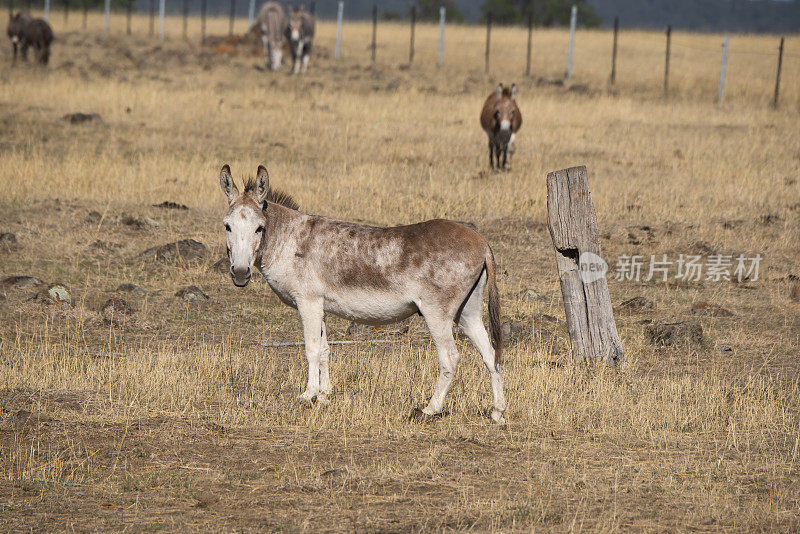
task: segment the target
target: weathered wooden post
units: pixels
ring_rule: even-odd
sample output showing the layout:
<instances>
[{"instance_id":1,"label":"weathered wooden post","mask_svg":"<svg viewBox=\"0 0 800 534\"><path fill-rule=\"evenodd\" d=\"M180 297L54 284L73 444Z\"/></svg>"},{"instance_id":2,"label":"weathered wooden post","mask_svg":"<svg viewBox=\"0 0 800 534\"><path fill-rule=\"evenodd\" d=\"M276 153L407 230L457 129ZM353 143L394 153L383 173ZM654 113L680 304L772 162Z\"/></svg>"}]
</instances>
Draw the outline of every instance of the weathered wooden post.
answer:
<instances>
[{"instance_id":1,"label":"weathered wooden post","mask_svg":"<svg viewBox=\"0 0 800 534\"><path fill-rule=\"evenodd\" d=\"M572 74L574 51L574 46L577 17L577 6L573 5L571 9L568 56L566 75L567 79L571 78Z\"/></svg>"},{"instance_id":2,"label":"weathered wooden post","mask_svg":"<svg viewBox=\"0 0 800 534\"><path fill-rule=\"evenodd\" d=\"M233 36L234 26L236 11L236 4L235 0L230 0L229 24L229 36Z\"/></svg>"},{"instance_id":3,"label":"weathered wooden post","mask_svg":"<svg viewBox=\"0 0 800 534\"><path fill-rule=\"evenodd\" d=\"M610 78L610 85L614 86L616 79L616 72L617 56L618 44L619 22L619 18L615 17L614 21L613 34L612 61L612 66Z\"/></svg>"},{"instance_id":4,"label":"weathered wooden post","mask_svg":"<svg viewBox=\"0 0 800 534\"><path fill-rule=\"evenodd\" d=\"M182 33L183 39L188 39L188 21L189 5L188 0L183 0L182 11Z\"/></svg>"},{"instance_id":5,"label":"weathered wooden post","mask_svg":"<svg viewBox=\"0 0 800 534\"><path fill-rule=\"evenodd\" d=\"M718 91L718 104L722 105L723 101L725 81L727 62L729 39L725 34L723 42L722 55L721 62L720 77Z\"/></svg>"},{"instance_id":6,"label":"weathered wooden post","mask_svg":"<svg viewBox=\"0 0 800 534\"><path fill-rule=\"evenodd\" d=\"M415 49L415 29L417 12L416 9L416 5L413 5L411 9L411 27L410 38L409 61L409 65L413 64Z\"/></svg>"},{"instance_id":7,"label":"weathered wooden post","mask_svg":"<svg viewBox=\"0 0 800 534\"><path fill-rule=\"evenodd\" d=\"M784 49L784 42L785 38L782 36L780 41L778 58L777 71L773 101L772 106L777 109L779 101L780 83L782 65L782 61Z\"/></svg>"},{"instance_id":8,"label":"weathered wooden post","mask_svg":"<svg viewBox=\"0 0 800 534\"><path fill-rule=\"evenodd\" d=\"M373 64L376 62L377 34L378 10L377 4L373 4L372 17L372 30L371 53L371 60Z\"/></svg>"},{"instance_id":9,"label":"weathered wooden post","mask_svg":"<svg viewBox=\"0 0 800 534\"><path fill-rule=\"evenodd\" d=\"M532 44L533 22L533 12L531 11L528 17L528 32L527 47L526 66L526 70L525 75L530 77L531 71L531 66Z\"/></svg>"},{"instance_id":10,"label":"weathered wooden post","mask_svg":"<svg viewBox=\"0 0 800 534\"><path fill-rule=\"evenodd\" d=\"M444 50L445 21L446 13L446 8L443 6L441 6L439 11L440 17L439 31L440 35L439 40L439 50L437 66L440 68L443 66Z\"/></svg>"},{"instance_id":11,"label":"weathered wooden post","mask_svg":"<svg viewBox=\"0 0 800 534\"><path fill-rule=\"evenodd\" d=\"M201 45L204 43L206 34L206 27L207 5L207 0L201 0Z\"/></svg>"},{"instance_id":12,"label":"weathered wooden post","mask_svg":"<svg viewBox=\"0 0 800 534\"><path fill-rule=\"evenodd\" d=\"M339 58L341 50L342 29L343 19L343 14L344 2L340 0L338 3L337 14L337 31L335 48L334 55L335 58Z\"/></svg>"},{"instance_id":13,"label":"weathered wooden post","mask_svg":"<svg viewBox=\"0 0 800 534\"><path fill-rule=\"evenodd\" d=\"M671 25L668 25L666 31L666 47L665 60L664 83L664 96L668 96L669 82L669 68L670 64L671 42Z\"/></svg>"},{"instance_id":14,"label":"weathered wooden post","mask_svg":"<svg viewBox=\"0 0 800 534\"><path fill-rule=\"evenodd\" d=\"M166 0L159 0L159 40L163 41L165 37L165 4Z\"/></svg>"},{"instance_id":15,"label":"weathered wooden post","mask_svg":"<svg viewBox=\"0 0 800 534\"><path fill-rule=\"evenodd\" d=\"M602 362L612 366L623 365L624 353L615 324L606 278L607 265L601 256L596 214L590 195L585 165L549 173L547 177L547 192L548 225L556 252L557 265L573 355L576 362Z\"/></svg>"},{"instance_id":16,"label":"weathered wooden post","mask_svg":"<svg viewBox=\"0 0 800 534\"><path fill-rule=\"evenodd\" d=\"M485 74L489 74L490 64L490 45L491 35L492 15L490 11L486 17L486 33L485 56Z\"/></svg>"},{"instance_id":17,"label":"weathered wooden post","mask_svg":"<svg viewBox=\"0 0 800 534\"><path fill-rule=\"evenodd\" d=\"M149 36L153 36L155 32L155 0L149 0Z\"/></svg>"}]
</instances>

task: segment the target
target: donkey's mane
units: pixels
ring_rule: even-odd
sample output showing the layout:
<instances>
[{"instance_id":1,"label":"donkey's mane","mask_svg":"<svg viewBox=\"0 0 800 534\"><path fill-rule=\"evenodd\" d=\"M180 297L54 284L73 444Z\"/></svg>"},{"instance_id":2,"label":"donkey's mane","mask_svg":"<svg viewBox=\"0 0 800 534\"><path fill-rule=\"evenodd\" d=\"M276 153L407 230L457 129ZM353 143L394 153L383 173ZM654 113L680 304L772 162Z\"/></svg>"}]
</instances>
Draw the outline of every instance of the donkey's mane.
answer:
<instances>
[{"instance_id":1,"label":"donkey's mane","mask_svg":"<svg viewBox=\"0 0 800 534\"><path fill-rule=\"evenodd\" d=\"M267 194L266 200L294 210L299 210L299 205L293 197L287 193L281 190L273 189L270 187ZM246 193L255 191L256 185L256 181L251 177L246 180L244 192Z\"/></svg>"}]
</instances>

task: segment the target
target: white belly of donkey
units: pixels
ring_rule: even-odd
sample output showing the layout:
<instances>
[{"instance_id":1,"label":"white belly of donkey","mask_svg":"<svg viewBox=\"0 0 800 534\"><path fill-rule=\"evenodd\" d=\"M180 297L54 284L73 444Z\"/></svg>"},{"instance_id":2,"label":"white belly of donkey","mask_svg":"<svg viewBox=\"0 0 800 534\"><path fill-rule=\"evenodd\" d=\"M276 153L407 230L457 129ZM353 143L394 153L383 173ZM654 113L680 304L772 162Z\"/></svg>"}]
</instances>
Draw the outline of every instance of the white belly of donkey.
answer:
<instances>
[{"instance_id":1,"label":"white belly of donkey","mask_svg":"<svg viewBox=\"0 0 800 534\"><path fill-rule=\"evenodd\" d=\"M405 319L418 311L417 305L406 296L390 291L351 291L346 295L334 294L324 295L324 309L326 313L330 313L356 322L371 325L378 325L390 323Z\"/></svg>"}]
</instances>

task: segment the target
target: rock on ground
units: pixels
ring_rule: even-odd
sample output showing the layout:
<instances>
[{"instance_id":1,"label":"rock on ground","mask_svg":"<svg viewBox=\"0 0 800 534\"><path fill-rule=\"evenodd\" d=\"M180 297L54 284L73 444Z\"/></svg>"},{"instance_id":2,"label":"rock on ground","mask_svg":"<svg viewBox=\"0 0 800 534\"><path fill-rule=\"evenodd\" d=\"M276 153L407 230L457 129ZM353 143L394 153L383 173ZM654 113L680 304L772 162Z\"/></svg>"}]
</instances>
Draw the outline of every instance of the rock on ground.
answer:
<instances>
[{"instance_id":1,"label":"rock on ground","mask_svg":"<svg viewBox=\"0 0 800 534\"><path fill-rule=\"evenodd\" d=\"M156 260L162 263L192 265L200 262L204 260L208 253L208 249L204 244L192 239L185 239L183 240L163 245L156 250L155 254Z\"/></svg>"},{"instance_id":2,"label":"rock on ground","mask_svg":"<svg viewBox=\"0 0 800 534\"><path fill-rule=\"evenodd\" d=\"M19 287L23 288L28 287L34 287L42 285L43 283L40 279L30 276L22 275L14 276L8 277L2 280L2 285L7 286Z\"/></svg>"},{"instance_id":3,"label":"rock on ground","mask_svg":"<svg viewBox=\"0 0 800 534\"><path fill-rule=\"evenodd\" d=\"M188 302L209 300L209 297L201 290L196 286L188 286L181 289L176 292L174 295Z\"/></svg>"},{"instance_id":4,"label":"rock on ground","mask_svg":"<svg viewBox=\"0 0 800 534\"><path fill-rule=\"evenodd\" d=\"M118 324L125 321L127 317L131 316L133 314L133 310L129 304L123 299L114 297L107 300L101 308L100 312L103 319L106 324Z\"/></svg>"},{"instance_id":5,"label":"rock on ground","mask_svg":"<svg viewBox=\"0 0 800 534\"><path fill-rule=\"evenodd\" d=\"M668 323L655 322L645 325L645 332L650 342L657 345L668 346L676 346L689 347L693 345L700 346L704 345L704 338L703 329L700 323L695 321L684 321L686 322Z\"/></svg>"}]
</instances>

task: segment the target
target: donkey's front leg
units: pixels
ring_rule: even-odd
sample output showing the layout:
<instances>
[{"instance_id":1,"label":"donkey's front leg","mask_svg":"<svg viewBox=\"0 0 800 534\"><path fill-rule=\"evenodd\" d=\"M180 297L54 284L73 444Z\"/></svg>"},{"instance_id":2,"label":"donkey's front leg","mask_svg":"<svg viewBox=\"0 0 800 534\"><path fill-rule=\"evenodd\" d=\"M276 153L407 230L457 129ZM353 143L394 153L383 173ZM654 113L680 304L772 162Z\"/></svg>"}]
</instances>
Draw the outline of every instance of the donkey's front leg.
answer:
<instances>
[{"instance_id":1,"label":"donkey's front leg","mask_svg":"<svg viewBox=\"0 0 800 534\"><path fill-rule=\"evenodd\" d=\"M329 375L329 364L330 348L326 336L326 331L324 319L323 318L322 327L321 346L319 367L320 369L320 381L319 390L317 398L317 402L324 404L329 404L327 397L331 392L332 388Z\"/></svg>"},{"instance_id":2,"label":"donkey's front leg","mask_svg":"<svg viewBox=\"0 0 800 534\"><path fill-rule=\"evenodd\" d=\"M319 300L298 300L297 307L300 314L303 329L305 345L305 351L308 362L308 377L307 388L300 396L300 401L310 403L316 398L320 390L320 366L323 344L323 301Z\"/></svg>"}]
</instances>

